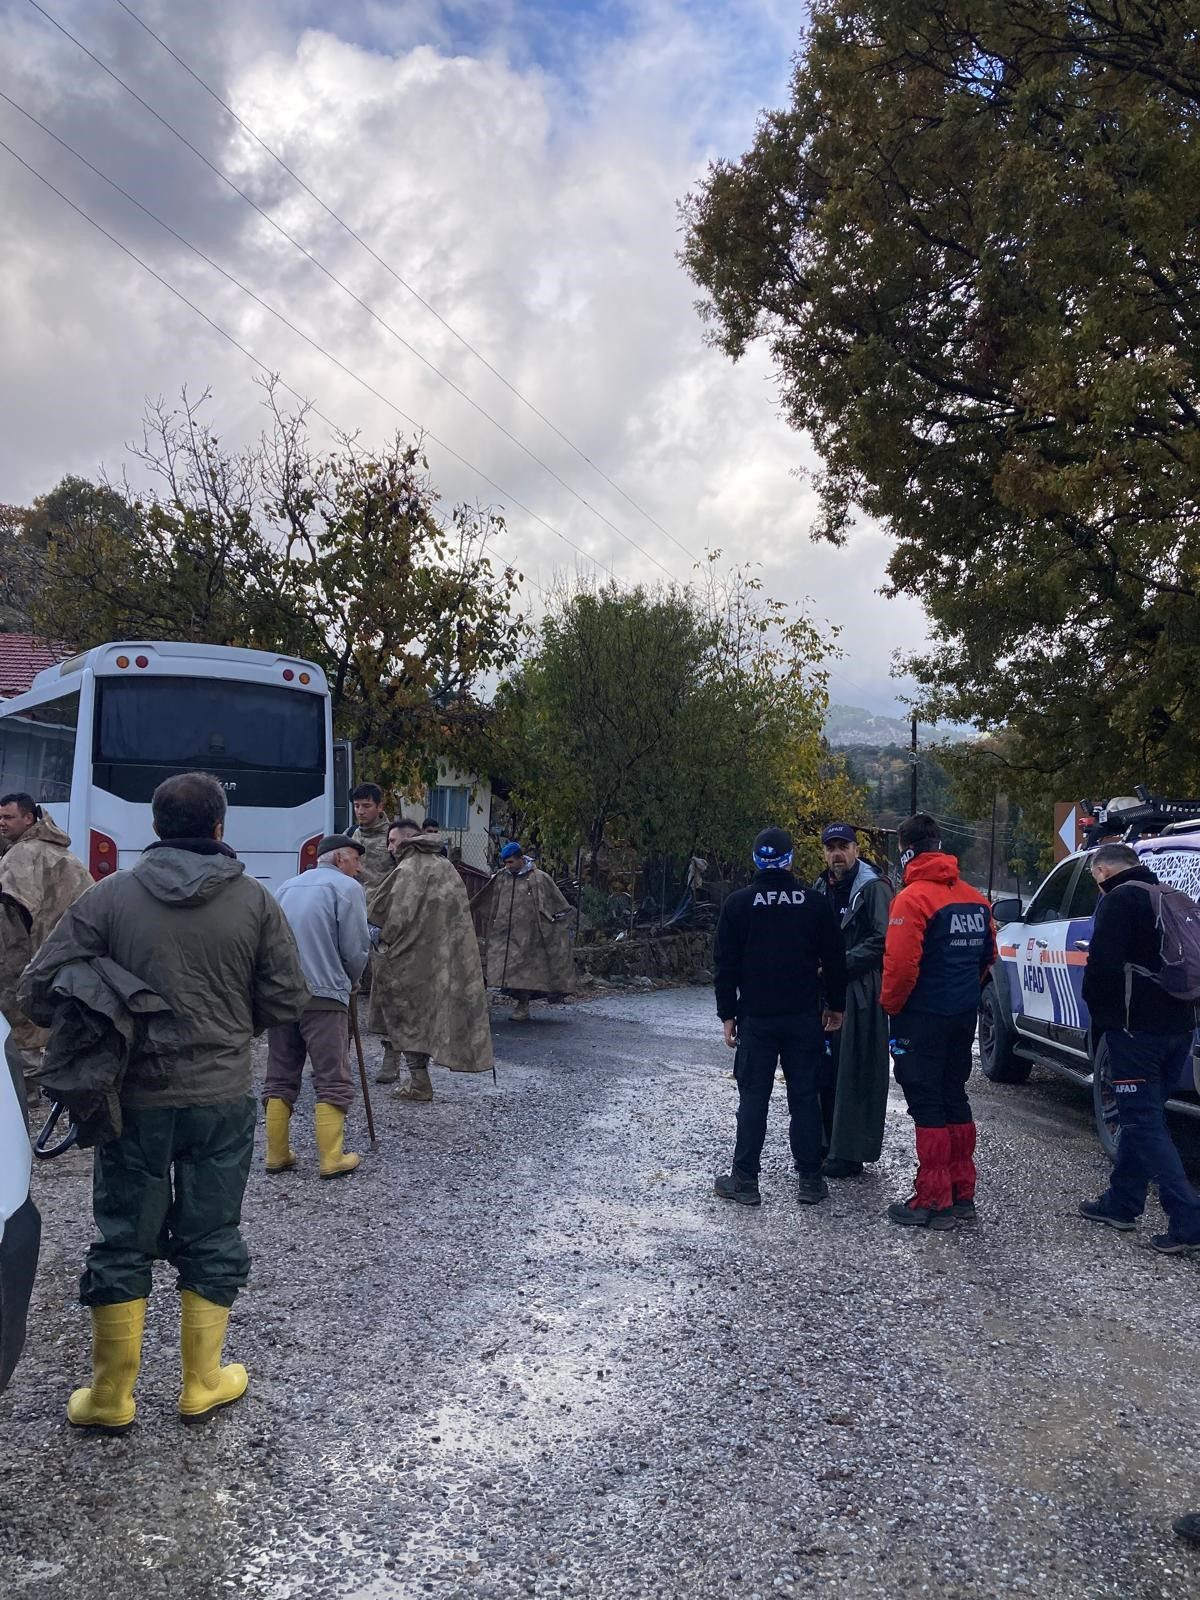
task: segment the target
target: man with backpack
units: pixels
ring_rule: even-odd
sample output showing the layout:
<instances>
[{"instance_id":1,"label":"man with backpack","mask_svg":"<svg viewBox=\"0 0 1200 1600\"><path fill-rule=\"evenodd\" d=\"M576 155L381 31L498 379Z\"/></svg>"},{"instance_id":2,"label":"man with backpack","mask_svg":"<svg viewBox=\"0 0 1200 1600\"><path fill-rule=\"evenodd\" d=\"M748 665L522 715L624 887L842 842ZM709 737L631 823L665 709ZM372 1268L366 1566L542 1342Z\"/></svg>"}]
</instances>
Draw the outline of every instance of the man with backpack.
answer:
<instances>
[{"instance_id":1,"label":"man with backpack","mask_svg":"<svg viewBox=\"0 0 1200 1600\"><path fill-rule=\"evenodd\" d=\"M1195 1023L1194 970L1200 929L1195 924L1198 909L1180 892L1164 888L1134 850L1125 844L1105 844L1095 851L1089 867L1100 889L1082 992L1098 1045L1101 1034L1107 1047L1121 1133L1108 1187L1098 1199L1079 1204L1082 1216L1122 1231L1133 1231L1145 1205L1149 1182L1157 1183L1169 1230L1149 1240L1154 1249L1170 1255L1200 1251L1200 1196L1189 1182L1165 1120L1163 1097L1176 1082L1191 1050Z\"/></svg>"}]
</instances>

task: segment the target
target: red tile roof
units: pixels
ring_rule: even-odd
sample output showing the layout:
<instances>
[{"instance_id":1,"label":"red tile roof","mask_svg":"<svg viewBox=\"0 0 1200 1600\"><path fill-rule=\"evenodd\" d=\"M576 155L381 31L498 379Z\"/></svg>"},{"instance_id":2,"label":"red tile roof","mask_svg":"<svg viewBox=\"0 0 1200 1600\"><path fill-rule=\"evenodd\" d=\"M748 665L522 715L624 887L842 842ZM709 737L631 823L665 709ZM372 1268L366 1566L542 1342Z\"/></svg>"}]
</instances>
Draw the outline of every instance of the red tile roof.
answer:
<instances>
[{"instance_id":1,"label":"red tile roof","mask_svg":"<svg viewBox=\"0 0 1200 1600\"><path fill-rule=\"evenodd\" d=\"M71 652L65 645L52 643L35 636L0 632L0 698L8 698L22 693L30 688L36 675L43 670L66 658Z\"/></svg>"}]
</instances>

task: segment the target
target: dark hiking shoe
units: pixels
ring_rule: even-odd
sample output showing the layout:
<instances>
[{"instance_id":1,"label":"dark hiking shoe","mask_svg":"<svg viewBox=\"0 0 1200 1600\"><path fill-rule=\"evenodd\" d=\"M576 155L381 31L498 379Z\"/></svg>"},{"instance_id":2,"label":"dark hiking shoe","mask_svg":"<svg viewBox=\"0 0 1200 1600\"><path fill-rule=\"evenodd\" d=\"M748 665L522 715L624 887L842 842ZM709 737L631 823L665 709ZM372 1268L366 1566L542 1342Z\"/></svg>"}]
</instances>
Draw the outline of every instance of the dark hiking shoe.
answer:
<instances>
[{"instance_id":1,"label":"dark hiking shoe","mask_svg":"<svg viewBox=\"0 0 1200 1600\"><path fill-rule=\"evenodd\" d=\"M714 1184L714 1191L718 1197L746 1206L759 1206L761 1202L761 1195L756 1183L740 1179L732 1174L717 1175Z\"/></svg>"},{"instance_id":2,"label":"dark hiking shoe","mask_svg":"<svg viewBox=\"0 0 1200 1600\"><path fill-rule=\"evenodd\" d=\"M887 1214L890 1221L898 1225L910 1227L925 1227L937 1231L953 1229L955 1226L954 1207L949 1207L937 1210L931 1208L914 1206L911 1202L895 1202L889 1206Z\"/></svg>"},{"instance_id":3,"label":"dark hiking shoe","mask_svg":"<svg viewBox=\"0 0 1200 1600\"><path fill-rule=\"evenodd\" d=\"M973 1199L954 1201L951 1211L957 1225L975 1225L978 1221L978 1213Z\"/></svg>"},{"instance_id":4,"label":"dark hiking shoe","mask_svg":"<svg viewBox=\"0 0 1200 1600\"><path fill-rule=\"evenodd\" d=\"M1103 1224L1120 1231L1136 1231L1136 1220L1121 1215L1113 1210L1105 1194L1095 1200L1079 1202L1078 1210L1079 1214L1089 1220Z\"/></svg>"},{"instance_id":5,"label":"dark hiking shoe","mask_svg":"<svg viewBox=\"0 0 1200 1600\"><path fill-rule=\"evenodd\" d=\"M1176 1535L1191 1543L1200 1544L1200 1512L1193 1512L1181 1516L1174 1520L1172 1527Z\"/></svg>"},{"instance_id":6,"label":"dark hiking shoe","mask_svg":"<svg viewBox=\"0 0 1200 1600\"><path fill-rule=\"evenodd\" d=\"M1160 1254L1181 1255L1200 1254L1200 1240L1185 1240L1169 1232L1168 1233L1152 1236L1149 1241L1150 1247Z\"/></svg>"},{"instance_id":7,"label":"dark hiking shoe","mask_svg":"<svg viewBox=\"0 0 1200 1600\"><path fill-rule=\"evenodd\" d=\"M821 1172L824 1177L832 1179L842 1179L862 1175L864 1168L863 1163L836 1158L829 1158L822 1165Z\"/></svg>"},{"instance_id":8,"label":"dark hiking shoe","mask_svg":"<svg viewBox=\"0 0 1200 1600\"><path fill-rule=\"evenodd\" d=\"M827 1198L829 1194L828 1186L823 1177L818 1174L813 1176L799 1176L797 1182L797 1198L800 1204L812 1205L819 1203Z\"/></svg>"}]
</instances>

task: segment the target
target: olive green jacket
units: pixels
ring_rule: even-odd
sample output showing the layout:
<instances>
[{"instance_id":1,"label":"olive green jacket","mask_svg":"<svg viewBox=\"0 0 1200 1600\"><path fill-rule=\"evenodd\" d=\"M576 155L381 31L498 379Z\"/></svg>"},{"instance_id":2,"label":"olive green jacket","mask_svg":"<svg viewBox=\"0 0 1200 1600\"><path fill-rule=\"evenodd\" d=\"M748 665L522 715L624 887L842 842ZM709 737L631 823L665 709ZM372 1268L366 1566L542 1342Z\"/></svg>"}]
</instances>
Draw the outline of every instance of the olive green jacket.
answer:
<instances>
[{"instance_id":1,"label":"olive green jacket","mask_svg":"<svg viewBox=\"0 0 1200 1600\"><path fill-rule=\"evenodd\" d=\"M269 1026L296 1021L310 1001L293 936L275 899L230 852L210 841L185 848L172 844L150 847L134 867L102 881L70 907L24 973L19 992L22 1002L46 974L70 961L107 956L159 995L174 1013L180 1042L162 1085L133 1083L122 1090L122 1104L136 1107L213 1105L251 1092L251 1039Z\"/></svg>"}]
</instances>

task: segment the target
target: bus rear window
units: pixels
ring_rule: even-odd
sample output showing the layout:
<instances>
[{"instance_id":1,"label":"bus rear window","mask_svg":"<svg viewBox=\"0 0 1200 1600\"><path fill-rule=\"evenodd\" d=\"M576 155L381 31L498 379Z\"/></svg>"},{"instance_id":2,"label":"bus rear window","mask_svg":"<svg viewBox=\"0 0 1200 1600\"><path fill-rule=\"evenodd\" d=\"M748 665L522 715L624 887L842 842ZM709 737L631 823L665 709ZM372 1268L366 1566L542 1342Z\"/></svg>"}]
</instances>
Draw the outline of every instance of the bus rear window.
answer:
<instances>
[{"instance_id":1,"label":"bus rear window","mask_svg":"<svg viewBox=\"0 0 1200 1600\"><path fill-rule=\"evenodd\" d=\"M157 677L98 681L93 760L99 764L194 770L325 774L325 703L321 696L269 686L224 680Z\"/></svg>"}]
</instances>

